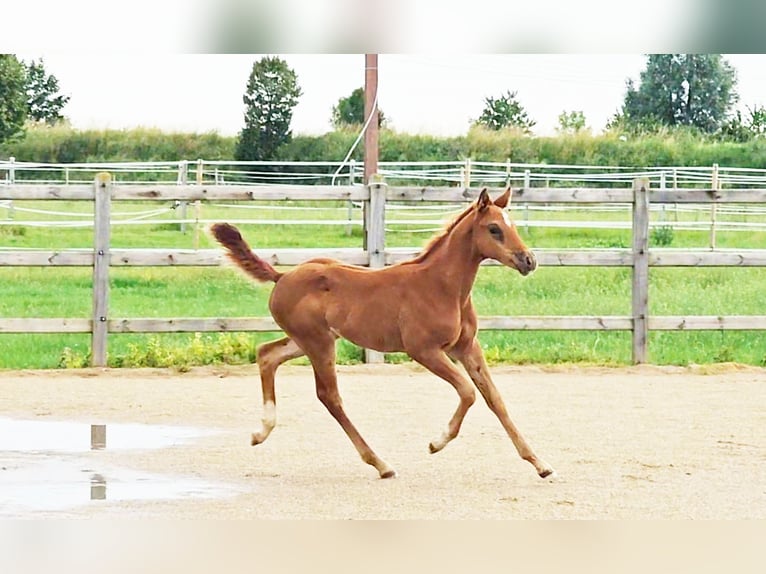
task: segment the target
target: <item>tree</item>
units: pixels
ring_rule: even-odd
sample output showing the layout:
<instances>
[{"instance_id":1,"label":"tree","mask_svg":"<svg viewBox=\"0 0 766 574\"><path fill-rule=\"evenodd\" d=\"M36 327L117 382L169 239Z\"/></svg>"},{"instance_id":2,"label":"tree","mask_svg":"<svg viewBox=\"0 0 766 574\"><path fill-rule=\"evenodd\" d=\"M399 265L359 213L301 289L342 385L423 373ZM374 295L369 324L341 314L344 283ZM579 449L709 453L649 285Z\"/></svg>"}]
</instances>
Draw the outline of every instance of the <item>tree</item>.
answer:
<instances>
[{"instance_id":1,"label":"tree","mask_svg":"<svg viewBox=\"0 0 766 574\"><path fill-rule=\"evenodd\" d=\"M558 125L557 130L561 133L577 133L585 129L586 129L586 120L583 111L571 111L569 112L563 111L558 117Z\"/></svg>"},{"instance_id":2,"label":"tree","mask_svg":"<svg viewBox=\"0 0 766 574\"><path fill-rule=\"evenodd\" d=\"M646 69L640 73L640 83L637 88L631 78L626 82L626 93L621 113L617 115L613 124L650 129L661 126L693 126L707 133L713 133L722 126L738 98L736 91L736 72L720 54L649 54Z\"/></svg>"},{"instance_id":3,"label":"tree","mask_svg":"<svg viewBox=\"0 0 766 574\"><path fill-rule=\"evenodd\" d=\"M734 115L723 124L717 134L718 138L725 141L745 142L766 136L766 107L759 105L752 107L746 106L748 117L743 118L741 110L737 110Z\"/></svg>"},{"instance_id":4,"label":"tree","mask_svg":"<svg viewBox=\"0 0 766 574\"><path fill-rule=\"evenodd\" d=\"M22 132L27 115L27 104L25 96L25 87L26 75L24 65L12 54L0 54L0 143Z\"/></svg>"},{"instance_id":5,"label":"tree","mask_svg":"<svg viewBox=\"0 0 766 574\"><path fill-rule=\"evenodd\" d=\"M508 127L514 127L521 128L526 134L531 133L531 128L537 123L528 117L526 112L517 99L517 91L512 92L508 91L506 93L497 98L489 97L485 98L485 107L479 118L475 121L475 125L482 125L493 130L498 130Z\"/></svg>"},{"instance_id":6,"label":"tree","mask_svg":"<svg viewBox=\"0 0 766 574\"><path fill-rule=\"evenodd\" d=\"M61 111L71 98L66 95L59 94L59 85L58 80L54 75L47 75L42 58L37 62L33 61L26 65L26 80L25 91L28 108L28 118L33 121L52 125L64 119Z\"/></svg>"},{"instance_id":7,"label":"tree","mask_svg":"<svg viewBox=\"0 0 766 574\"><path fill-rule=\"evenodd\" d=\"M291 137L290 125L294 108L302 92L298 84L295 72L280 57L265 57L253 64L243 99L246 107L245 116L245 125L238 138L234 156L239 160L268 160L275 159L277 150L281 145L290 141Z\"/></svg>"},{"instance_id":8,"label":"tree","mask_svg":"<svg viewBox=\"0 0 766 574\"><path fill-rule=\"evenodd\" d=\"M365 123L364 109L365 105L364 88L361 87L354 90L349 96L339 99L337 104L333 107L331 120L333 127L337 129L345 126L362 125ZM388 120L378 105L378 127L382 127Z\"/></svg>"}]
</instances>

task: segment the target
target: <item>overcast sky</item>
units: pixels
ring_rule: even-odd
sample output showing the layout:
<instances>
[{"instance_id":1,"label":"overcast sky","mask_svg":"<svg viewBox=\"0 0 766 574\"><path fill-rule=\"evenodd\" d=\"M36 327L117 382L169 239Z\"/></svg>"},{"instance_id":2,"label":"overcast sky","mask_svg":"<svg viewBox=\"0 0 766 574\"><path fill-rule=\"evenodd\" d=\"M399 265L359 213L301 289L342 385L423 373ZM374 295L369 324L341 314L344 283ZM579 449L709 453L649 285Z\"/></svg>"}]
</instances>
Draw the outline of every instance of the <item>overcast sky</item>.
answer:
<instances>
[{"instance_id":1,"label":"overcast sky","mask_svg":"<svg viewBox=\"0 0 766 574\"><path fill-rule=\"evenodd\" d=\"M583 110L588 125L597 133L621 106L627 77L637 79L647 60L641 54L512 54L508 55L446 54L383 54L379 56L379 105L396 131L442 135L462 135L483 109L485 97L502 95L506 90L518 91L517 97L537 125L532 130L539 135L553 134L561 111ZM242 128L244 107L242 97L253 62L262 56L251 54L216 54L78 53L33 52L16 54L27 61L43 57L47 70L59 79L61 90L72 98L63 112L76 128L108 128L155 127L170 131L215 132L232 136ZM296 72L303 93L295 109L292 126L295 134L320 134L330 130L331 109L338 100L364 84L364 56L360 54L281 55ZM729 55L725 56L737 71L740 107L766 104L766 55Z\"/></svg>"}]
</instances>

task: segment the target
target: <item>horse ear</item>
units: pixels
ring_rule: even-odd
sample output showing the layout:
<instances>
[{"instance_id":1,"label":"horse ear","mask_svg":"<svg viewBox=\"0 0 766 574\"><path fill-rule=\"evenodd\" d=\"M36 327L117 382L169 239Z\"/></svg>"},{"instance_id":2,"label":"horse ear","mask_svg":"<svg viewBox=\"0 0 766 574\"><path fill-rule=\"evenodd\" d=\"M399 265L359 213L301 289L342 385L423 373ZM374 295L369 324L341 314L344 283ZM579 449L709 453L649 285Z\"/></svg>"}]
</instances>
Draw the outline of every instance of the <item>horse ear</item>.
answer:
<instances>
[{"instance_id":1,"label":"horse ear","mask_svg":"<svg viewBox=\"0 0 766 574\"><path fill-rule=\"evenodd\" d=\"M478 200L476 205L479 211L481 212L487 209L491 202L488 192L486 187L481 190Z\"/></svg>"},{"instance_id":2,"label":"horse ear","mask_svg":"<svg viewBox=\"0 0 766 574\"><path fill-rule=\"evenodd\" d=\"M504 193L495 200L494 203L497 207L504 208L509 204L511 195L511 187L509 186Z\"/></svg>"}]
</instances>

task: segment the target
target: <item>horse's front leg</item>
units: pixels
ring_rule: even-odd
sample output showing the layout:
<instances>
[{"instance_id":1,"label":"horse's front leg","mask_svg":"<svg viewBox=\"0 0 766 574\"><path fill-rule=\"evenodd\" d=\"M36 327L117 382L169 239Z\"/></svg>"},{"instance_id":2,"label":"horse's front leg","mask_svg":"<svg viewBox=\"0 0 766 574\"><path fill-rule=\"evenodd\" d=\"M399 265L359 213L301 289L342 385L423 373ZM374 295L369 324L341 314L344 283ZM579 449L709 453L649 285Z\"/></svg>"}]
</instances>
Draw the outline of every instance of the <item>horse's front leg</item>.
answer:
<instances>
[{"instance_id":1,"label":"horse's front leg","mask_svg":"<svg viewBox=\"0 0 766 574\"><path fill-rule=\"evenodd\" d=\"M529 445L524 437L512 421L508 413L502 397L493 382L479 343L474 337L469 343L462 347L458 347L451 350L450 355L462 363L470 377L484 398L488 406L496 415L512 441L522 459L526 460L532 464L541 478L545 478L554 474L553 468L537 456Z\"/></svg>"},{"instance_id":2,"label":"horse's front leg","mask_svg":"<svg viewBox=\"0 0 766 574\"><path fill-rule=\"evenodd\" d=\"M475 392L470 383L454 364L450 361L446 353L438 348L432 348L409 352L411 357L430 371L452 385L457 391L459 398L459 404L448 424L446 429L438 439L429 443L429 452L435 453L441 450L458 435L462 423L467 412L475 400Z\"/></svg>"}]
</instances>

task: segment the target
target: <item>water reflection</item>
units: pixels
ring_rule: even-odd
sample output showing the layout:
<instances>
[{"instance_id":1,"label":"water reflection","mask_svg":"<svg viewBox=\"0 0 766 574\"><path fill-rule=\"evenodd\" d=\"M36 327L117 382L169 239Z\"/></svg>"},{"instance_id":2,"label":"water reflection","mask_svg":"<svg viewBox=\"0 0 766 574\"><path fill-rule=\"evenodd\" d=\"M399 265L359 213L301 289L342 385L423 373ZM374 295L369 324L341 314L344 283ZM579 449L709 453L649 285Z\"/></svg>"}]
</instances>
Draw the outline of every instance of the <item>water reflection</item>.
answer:
<instances>
[{"instance_id":1,"label":"water reflection","mask_svg":"<svg viewBox=\"0 0 766 574\"><path fill-rule=\"evenodd\" d=\"M101 474L95 473L91 476L90 485L90 500L106 500L106 478Z\"/></svg>"},{"instance_id":2,"label":"water reflection","mask_svg":"<svg viewBox=\"0 0 766 574\"><path fill-rule=\"evenodd\" d=\"M91 427L91 450L100 450L106 448L106 425L100 424L92 424Z\"/></svg>"},{"instance_id":3,"label":"water reflection","mask_svg":"<svg viewBox=\"0 0 766 574\"><path fill-rule=\"evenodd\" d=\"M0 417L0 451L43 452L81 452L106 447L106 424L88 424L70 421L22 420ZM114 423L108 425L109 443L109 450L120 449L146 449L161 448L184 444L196 439L215 434L215 430L190 427L128 423ZM90 441L87 439L90 430ZM105 446L98 447L99 443Z\"/></svg>"},{"instance_id":4,"label":"water reflection","mask_svg":"<svg viewBox=\"0 0 766 574\"><path fill-rule=\"evenodd\" d=\"M101 453L118 450L166 448L184 444L219 431L198 428L132 424L90 424L66 422L17 420L0 417L0 518L26 516L41 512L57 512L90 503L97 504L108 501L140 501L221 497L233 495L239 490L231 485L217 484L193 478L143 472L106 463Z\"/></svg>"}]
</instances>

